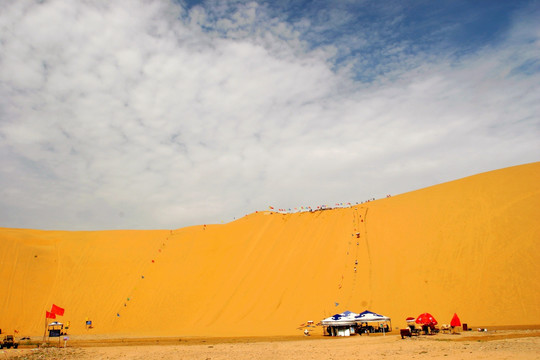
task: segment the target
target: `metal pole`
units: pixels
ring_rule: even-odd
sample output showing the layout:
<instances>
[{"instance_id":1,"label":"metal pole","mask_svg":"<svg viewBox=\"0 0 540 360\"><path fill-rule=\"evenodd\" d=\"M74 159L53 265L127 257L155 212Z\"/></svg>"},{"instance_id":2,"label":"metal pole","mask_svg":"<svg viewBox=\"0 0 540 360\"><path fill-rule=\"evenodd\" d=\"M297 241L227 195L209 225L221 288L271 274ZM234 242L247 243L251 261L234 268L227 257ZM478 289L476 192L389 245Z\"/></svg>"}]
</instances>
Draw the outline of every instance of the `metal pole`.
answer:
<instances>
[{"instance_id":1,"label":"metal pole","mask_svg":"<svg viewBox=\"0 0 540 360\"><path fill-rule=\"evenodd\" d=\"M45 320L45 325L44 329L43 342L45 342L47 327L47 315L46 313Z\"/></svg>"}]
</instances>

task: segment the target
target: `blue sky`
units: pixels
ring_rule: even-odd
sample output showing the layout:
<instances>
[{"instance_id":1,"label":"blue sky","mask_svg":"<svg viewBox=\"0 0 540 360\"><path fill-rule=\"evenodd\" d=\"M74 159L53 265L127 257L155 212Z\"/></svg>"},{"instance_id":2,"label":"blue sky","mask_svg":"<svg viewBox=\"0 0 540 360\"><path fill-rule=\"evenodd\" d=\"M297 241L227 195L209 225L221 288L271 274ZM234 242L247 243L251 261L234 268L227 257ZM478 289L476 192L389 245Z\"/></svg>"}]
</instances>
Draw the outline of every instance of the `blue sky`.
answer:
<instances>
[{"instance_id":1,"label":"blue sky","mask_svg":"<svg viewBox=\"0 0 540 360\"><path fill-rule=\"evenodd\" d=\"M177 228L195 224L227 222L257 210L362 201L402 193L486 171L539 160L540 145L540 2L536 1L178 1L164 0L79 3L54 0L50 1L0 1L0 213L0 226L72 230Z\"/></svg>"},{"instance_id":2,"label":"blue sky","mask_svg":"<svg viewBox=\"0 0 540 360\"><path fill-rule=\"evenodd\" d=\"M249 28L253 29L260 25L264 26L271 17L280 20L299 32L299 37L312 49L324 46L335 46L337 53L332 60L335 68L353 62L355 73L355 79L370 81L385 73L385 66L392 67L394 61L399 60L398 56L417 56L424 53L429 55L447 56L456 61L486 46L495 46L502 40L512 24L512 18L519 9L535 7L530 1L399 1L258 1L258 14L262 21L258 24L250 24ZM232 12L240 7L245 6L246 2L233 2L233 6L211 13L215 21L219 21L226 11ZM204 6L205 2L187 2L185 7ZM402 47L398 53L392 52L396 46ZM207 8L211 10L215 2L210 1Z\"/></svg>"}]
</instances>

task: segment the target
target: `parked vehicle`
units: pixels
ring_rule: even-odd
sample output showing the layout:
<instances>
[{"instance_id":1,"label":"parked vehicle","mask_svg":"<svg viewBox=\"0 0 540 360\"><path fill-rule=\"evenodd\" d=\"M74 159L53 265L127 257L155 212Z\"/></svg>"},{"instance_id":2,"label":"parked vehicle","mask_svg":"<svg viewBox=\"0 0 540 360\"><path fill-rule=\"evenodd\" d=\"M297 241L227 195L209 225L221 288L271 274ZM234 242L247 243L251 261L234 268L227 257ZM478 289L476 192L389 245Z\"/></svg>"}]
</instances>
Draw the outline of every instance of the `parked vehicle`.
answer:
<instances>
[{"instance_id":1,"label":"parked vehicle","mask_svg":"<svg viewBox=\"0 0 540 360\"><path fill-rule=\"evenodd\" d=\"M3 340L4 341L0 342L0 349L4 348L8 348L8 349L12 347L15 349L17 349L19 345L19 343L15 342L14 339L13 335L6 335Z\"/></svg>"}]
</instances>

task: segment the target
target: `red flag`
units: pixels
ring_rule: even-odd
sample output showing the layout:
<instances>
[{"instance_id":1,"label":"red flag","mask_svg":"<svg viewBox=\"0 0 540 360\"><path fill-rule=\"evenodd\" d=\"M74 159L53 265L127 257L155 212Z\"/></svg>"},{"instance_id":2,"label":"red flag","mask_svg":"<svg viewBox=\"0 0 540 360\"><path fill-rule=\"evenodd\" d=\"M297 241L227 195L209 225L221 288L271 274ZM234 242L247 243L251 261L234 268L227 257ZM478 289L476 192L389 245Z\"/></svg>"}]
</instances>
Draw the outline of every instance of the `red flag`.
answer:
<instances>
[{"instance_id":1,"label":"red flag","mask_svg":"<svg viewBox=\"0 0 540 360\"><path fill-rule=\"evenodd\" d=\"M457 327L461 326L461 322L459 318L456 313L455 313L451 321L450 325L453 327Z\"/></svg>"},{"instance_id":2,"label":"red flag","mask_svg":"<svg viewBox=\"0 0 540 360\"><path fill-rule=\"evenodd\" d=\"M56 315L63 316L64 312L64 309L60 307L53 304L51 309L51 313L55 314Z\"/></svg>"},{"instance_id":3,"label":"red flag","mask_svg":"<svg viewBox=\"0 0 540 360\"><path fill-rule=\"evenodd\" d=\"M46 311L46 318L55 319L56 319L56 315L54 313Z\"/></svg>"}]
</instances>

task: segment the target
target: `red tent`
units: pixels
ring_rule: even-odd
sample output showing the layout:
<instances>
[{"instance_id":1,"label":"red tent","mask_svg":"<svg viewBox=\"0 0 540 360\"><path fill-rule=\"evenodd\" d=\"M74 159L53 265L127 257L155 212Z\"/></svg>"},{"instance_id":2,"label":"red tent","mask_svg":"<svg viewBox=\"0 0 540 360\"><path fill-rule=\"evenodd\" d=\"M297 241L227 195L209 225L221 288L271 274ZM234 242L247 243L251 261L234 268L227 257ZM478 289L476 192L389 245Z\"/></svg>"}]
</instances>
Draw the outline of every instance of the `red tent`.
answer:
<instances>
[{"instance_id":1,"label":"red tent","mask_svg":"<svg viewBox=\"0 0 540 360\"><path fill-rule=\"evenodd\" d=\"M438 323L434 317L431 314L427 313L423 313L416 318L416 323L425 325L429 325L434 324L432 325L437 325Z\"/></svg>"},{"instance_id":2,"label":"red tent","mask_svg":"<svg viewBox=\"0 0 540 360\"><path fill-rule=\"evenodd\" d=\"M451 326L454 327L458 327L462 325L460 320L456 313L454 313L454 315L450 323Z\"/></svg>"}]
</instances>

